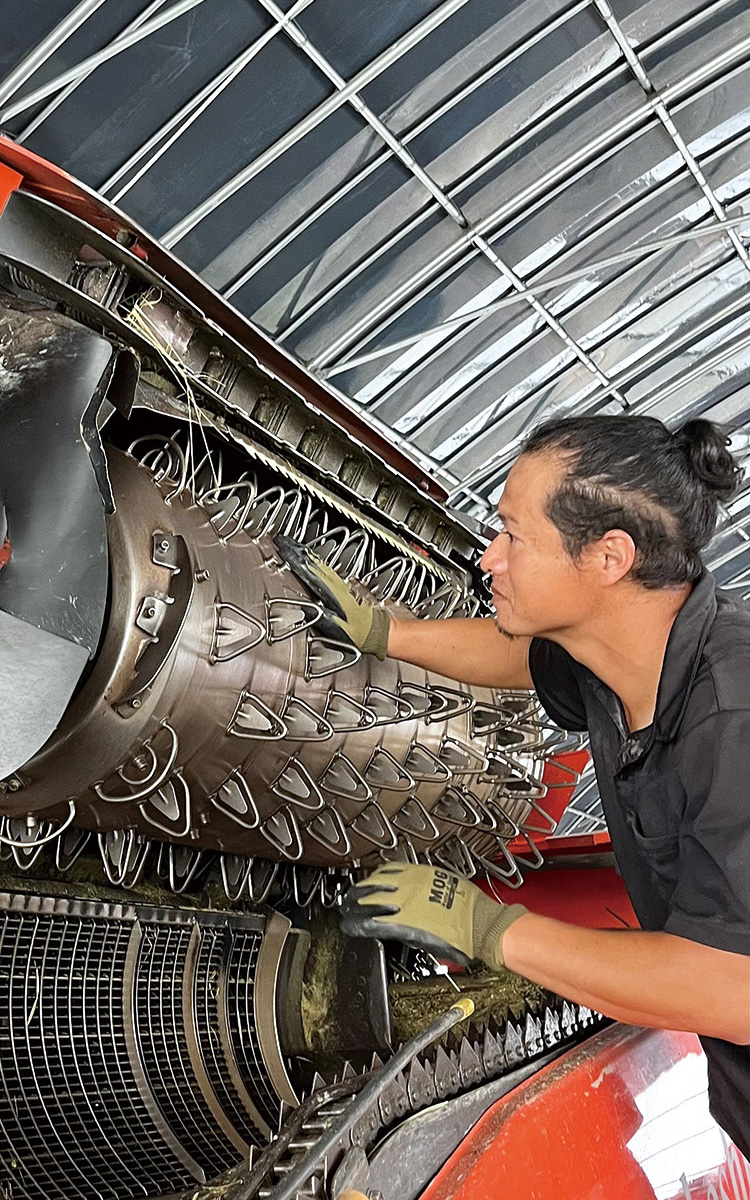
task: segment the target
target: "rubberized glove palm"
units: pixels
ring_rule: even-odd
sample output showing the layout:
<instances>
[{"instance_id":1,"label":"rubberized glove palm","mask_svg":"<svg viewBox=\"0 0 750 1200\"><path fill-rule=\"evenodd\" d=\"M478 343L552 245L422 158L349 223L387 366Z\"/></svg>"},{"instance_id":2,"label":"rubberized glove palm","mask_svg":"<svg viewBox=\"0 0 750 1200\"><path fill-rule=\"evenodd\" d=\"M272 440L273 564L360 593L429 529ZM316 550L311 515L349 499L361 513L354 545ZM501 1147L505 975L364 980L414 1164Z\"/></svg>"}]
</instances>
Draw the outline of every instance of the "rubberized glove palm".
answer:
<instances>
[{"instance_id":1,"label":"rubberized glove palm","mask_svg":"<svg viewBox=\"0 0 750 1200\"><path fill-rule=\"evenodd\" d=\"M467 965L472 959L479 959L494 969L504 966L502 939L510 925L528 911L521 905L505 905L492 900L466 878L442 867L393 862L378 868L371 876L349 889L342 903L341 922L343 932L350 936L364 936L400 940L424 948L440 957L449 958Z\"/></svg>"},{"instance_id":2,"label":"rubberized glove palm","mask_svg":"<svg viewBox=\"0 0 750 1200\"><path fill-rule=\"evenodd\" d=\"M274 542L283 559L302 582L325 606L324 616L317 622L317 626L326 636L350 642L363 652L373 654L382 661L386 657L390 619L386 611L355 595L346 581L305 545L285 536L277 536Z\"/></svg>"}]
</instances>

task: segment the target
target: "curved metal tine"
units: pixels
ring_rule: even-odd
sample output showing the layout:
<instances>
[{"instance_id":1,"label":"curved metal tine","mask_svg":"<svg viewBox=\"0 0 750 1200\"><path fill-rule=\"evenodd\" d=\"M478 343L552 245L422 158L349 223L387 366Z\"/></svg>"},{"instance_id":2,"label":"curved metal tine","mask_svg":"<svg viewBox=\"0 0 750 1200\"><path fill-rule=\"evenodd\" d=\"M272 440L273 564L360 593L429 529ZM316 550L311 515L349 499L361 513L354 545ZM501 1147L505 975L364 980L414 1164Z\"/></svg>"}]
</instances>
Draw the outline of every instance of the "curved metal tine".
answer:
<instances>
[{"instance_id":1,"label":"curved metal tine","mask_svg":"<svg viewBox=\"0 0 750 1200\"><path fill-rule=\"evenodd\" d=\"M307 824L304 832L340 858L345 858L351 851L351 842L347 828L342 820L336 807L330 805L320 810Z\"/></svg>"},{"instance_id":2,"label":"curved metal tine","mask_svg":"<svg viewBox=\"0 0 750 1200\"><path fill-rule=\"evenodd\" d=\"M251 507L243 527L244 531L252 538L263 536L266 532L268 526L277 516L284 502L285 496L284 489L279 485L273 485L257 495ZM262 505L266 506L259 517L258 514Z\"/></svg>"},{"instance_id":3,"label":"curved metal tine","mask_svg":"<svg viewBox=\"0 0 750 1200\"><path fill-rule=\"evenodd\" d=\"M460 689L453 688L440 684L431 688L432 691L437 693L445 698L447 702L447 708L434 715L428 713L425 719L427 724L454 718L471 712L475 705L475 700L472 694L465 692Z\"/></svg>"},{"instance_id":4,"label":"curved metal tine","mask_svg":"<svg viewBox=\"0 0 750 1200\"><path fill-rule=\"evenodd\" d=\"M481 702L477 702L472 711L472 718L470 726L470 737L488 737L500 730L514 724L514 718L505 711L498 705Z\"/></svg>"},{"instance_id":5,"label":"curved metal tine","mask_svg":"<svg viewBox=\"0 0 750 1200\"><path fill-rule=\"evenodd\" d=\"M409 561L402 556L393 556L384 563L377 566L363 577L362 582L377 598L384 599L392 598L397 588L408 569ZM391 576L386 575L386 583L380 583L378 577L384 575L388 571Z\"/></svg>"},{"instance_id":6,"label":"curved metal tine","mask_svg":"<svg viewBox=\"0 0 750 1200\"><path fill-rule=\"evenodd\" d=\"M367 553L370 548L371 539L367 530L359 529L353 531L332 554L327 563L346 578L358 578L365 572Z\"/></svg>"},{"instance_id":7,"label":"curved metal tine","mask_svg":"<svg viewBox=\"0 0 750 1200\"><path fill-rule=\"evenodd\" d=\"M403 695L403 692L421 695L425 698L420 708L413 705L413 716L417 718L425 718L430 714L435 720L439 719L439 714L444 713L449 707L449 701L448 696L441 693L438 689L428 686L424 686L407 680L399 679L397 689L399 695Z\"/></svg>"},{"instance_id":8,"label":"curved metal tine","mask_svg":"<svg viewBox=\"0 0 750 1200\"><path fill-rule=\"evenodd\" d=\"M91 831L75 827L71 827L65 831L55 844L55 864L57 869L64 872L73 866L89 842L92 836Z\"/></svg>"},{"instance_id":9,"label":"curved metal tine","mask_svg":"<svg viewBox=\"0 0 750 1200\"><path fill-rule=\"evenodd\" d=\"M326 508L318 506L313 506L307 521L307 524L303 539L306 545L310 546L314 540L324 534L328 528L329 512Z\"/></svg>"},{"instance_id":10,"label":"curved metal tine","mask_svg":"<svg viewBox=\"0 0 750 1200\"><path fill-rule=\"evenodd\" d=\"M327 528L320 534L306 542L307 547L312 550L324 561L329 565L333 565L331 561L334 555L338 554L340 550L351 534L351 530L346 526L340 524L331 528Z\"/></svg>"},{"instance_id":11,"label":"curved metal tine","mask_svg":"<svg viewBox=\"0 0 750 1200\"><path fill-rule=\"evenodd\" d=\"M445 842L445 845L455 845L457 854L456 864L453 868L461 875L466 875L467 880L472 880L476 874L476 861L473 854L460 834L454 834L449 842ZM433 852L433 857L437 859L443 847L438 846Z\"/></svg>"},{"instance_id":12,"label":"curved metal tine","mask_svg":"<svg viewBox=\"0 0 750 1200\"><path fill-rule=\"evenodd\" d=\"M483 805L491 814L495 820L495 828L493 832L496 838L502 841L509 840L519 835L520 829L518 825L498 801L495 797L484 800ZM501 822L505 822L506 827L504 830L498 822L498 817Z\"/></svg>"},{"instance_id":13,"label":"curved metal tine","mask_svg":"<svg viewBox=\"0 0 750 1200\"><path fill-rule=\"evenodd\" d=\"M240 769L236 768L208 799L208 803L224 816L245 830L255 830L260 822L260 815L252 793Z\"/></svg>"},{"instance_id":14,"label":"curved metal tine","mask_svg":"<svg viewBox=\"0 0 750 1200\"><path fill-rule=\"evenodd\" d=\"M266 900L281 869L281 863L259 858L250 858L249 863L247 882L249 897L255 903L262 903Z\"/></svg>"},{"instance_id":15,"label":"curved metal tine","mask_svg":"<svg viewBox=\"0 0 750 1200\"><path fill-rule=\"evenodd\" d=\"M297 515L294 525L289 528L289 535L299 541L304 542L313 510L312 497L305 495L302 510Z\"/></svg>"},{"instance_id":16,"label":"curved metal tine","mask_svg":"<svg viewBox=\"0 0 750 1200\"><path fill-rule=\"evenodd\" d=\"M532 717L540 712L540 706L533 691L514 689L500 691L496 689L494 693L495 697L495 704L500 708L508 712L509 718L517 720L526 716Z\"/></svg>"},{"instance_id":17,"label":"curved metal tine","mask_svg":"<svg viewBox=\"0 0 750 1200\"><path fill-rule=\"evenodd\" d=\"M441 617L450 602L454 590L449 582L445 581L440 585L426 597L415 604L414 609L416 615L421 616L425 615L426 611L434 607L437 601L438 607L438 611L429 613L430 618Z\"/></svg>"},{"instance_id":18,"label":"curved metal tine","mask_svg":"<svg viewBox=\"0 0 750 1200\"><path fill-rule=\"evenodd\" d=\"M453 779L453 773L450 767L444 763L427 747L414 740L404 763L405 769L409 771L415 782L428 782L435 783L443 782L449 786ZM420 754L423 758L424 762L423 768L419 769L418 762ZM416 766L412 762L410 766L410 760L416 760Z\"/></svg>"},{"instance_id":19,"label":"curved metal tine","mask_svg":"<svg viewBox=\"0 0 750 1200\"><path fill-rule=\"evenodd\" d=\"M377 716L368 706L357 701L351 696L332 688L329 692L324 711L324 716L334 732L354 732L361 729L373 728L377 723ZM337 706L347 708L353 716L357 717L356 721L342 724L339 716L331 710Z\"/></svg>"},{"instance_id":20,"label":"curved metal tine","mask_svg":"<svg viewBox=\"0 0 750 1200\"><path fill-rule=\"evenodd\" d=\"M536 870L545 865L545 861L537 845L529 835L526 829L522 827L520 833L523 838L526 842L531 852L531 859L523 858L519 864L532 870Z\"/></svg>"},{"instance_id":21,"label":"curved metal tine","mask_svg":"<svg viewBox=\"0 0 750 1200\"><path fill-rule=\"evenodd\" d=\"M25 821L25 818L15 818L3 817L0 821L0 840L10 848L12 858L19 869L23 871L30 870L42 853L43 845L38 845L33 842L16 842L11 835L11 822L15 820ZM43 823L36 827L43 833L45 825L50 823Z\"/></svg>"},{"instance_id":22,"label":"curved metal tine","mask_svg":"<svg viewBox=\"0 0 750 1200\"><path fill-rule=\"evenodd\" d=\"M545 781L545 785L548 790L552 790L564 788L569 788L576 785L582 776L585 769L586 763L580 771L564 762L556 760L555 756L552 756L551 760L556 768L569 777L569 780L549 781ZM576 748L583 749L583 745Z\"/></svg>"},{"instance_id":23,"label":"curved metal tine","mask_svg":"<svg viewBox=\"0 0 750 1200\"><path fill-rule=\"evenodd\" d=\"M319 868L301 864L290 865L292 885L292 896L295 904L302 909L310 905L321 888L323 875L323 871Z\"/></svg>"},{"instance_id":24,"label":"curved metal tine","mask_svg":"<svg viewBox=\"0 0 750 1200\"><path fill-rule=\"evenodd\" d=\"M403 697L388 689L368 684L365 690L363 699L366 706L372 711L376 713L376 725L390 724L412 719L417 715L413 705ZM383 697L395 710L395 715L389 713L378 716L377 710L370 702L370 697L374 697L376 705L379 704L382 709L382 700L378 701L378 697Z\"/></svg>"},{"instance_id":25,"label":"curved metal tine","mask_svg":"<svg viewBox=\"0 0 750 1200\"><path fill-rule=\"evenodd\" d=\"M350 800L360 804L366 804L374 797L370 784L363 774L357 769L351 759L340 750L337 750L318 780L319 787L332 795L345 800Z\"/></svg>"},{"instance_id":26,"label":"curved metal tine","mask_svg":"<svg viewBox=\"0 0 750 1200\"><path fill-rule=\"evenodd\" d=\"M184 489L187 478L187 463L184 452L176 440L160 434L147 434L133 440L128 447L127 453L133 457L153 473L157 482L167 481L180 483L180 490ZM136 454L136 448L144 443L157 443L151 450L142 455ZM166 466L162 467L159 460L163 455L166 460ZM173 476L172 469L175 465L179 468Z\"/></svg>"},{"instance_id":27,"label":"curved metal tine","mask_svg":"<svg viewBox=\"0 0 750 1200\"><path fill-rule=\"evenodd\" d=\"M412 838L416 838L423 842L433 842L440 837L440 832L430 814L417 796L409 796L392 818L392 823L399 833L403 833Z\"/></svg>"},{"instance_id":28,"label":"curved metal tine","mask_svg":"<svg viewBox=\"0 0 750 1200\"><path fill-rule=\"evenodd\" d=\"M145 821L160 832L164 833L169 837L185 837L189 835L191 828L191 795L189 786L183 776L181 767L172 774L169 780L162 786L166 789L171 786L178 813L182 815L183 821L176 829L177 821L173 824L164 824L153 815L148 806L160 812L154 801L161 791L153 794L147 799L139 803L138 808ZM178 784L182 794L178 792Z\"/></svg>"},{"instance_id":29,"label":"curved metal tine","mask_svg":"<svg viewBox=\"0 0 750 1200\"><path fill-rule=\"evenodd\" d=\"M402 833L398 838L395 847L391 850L385 850L381 851L380 856L385 862L394 861L398 861L410 863L419 863L419 856L409 837Z\"/></svg>"},{"instance_id":30,"label":"curved metal tine","mask_svg":"<svg viewBox=\"0 0 750 1200\"><path fill-rule=\"evenodd\" d=\"M362 652L350 642L346 642L331 638L323 637L315 637L308 632L306 650L306 659L304 671L304 677L307 682L315 678L322 678L335 674L339 671L355 664L362 656ZM322 669L314 669L316 665L315 643L340 654L339 660ZM317 659L318 665L321 660L318 652Z\"/></svg>"},{"instance_id":31,"label":"curved metal tine","mask_svg":"<svg viewBox=\"0 0 750 1200\"><path fill-rule=\"evenodd\" d=\"M536 715L523 718L517 722L519 727L539 731L539 750L535 752L537 757L553 755L567 752L568 748L575 748L581 735L577 731L568 732L540 716Z\"/></svg>"},{"instance_id":32,"label":"curved metal tine","mask_svg":"<svg viewBox=\"0 0 750 1200\"><path fill-rule=\"evenodd\" d=\"M578 731L569 731L562 742L549 747L547 743L543 743L539 750L535 751L536 757L547 759L552 758L556 758L560 755L575 752L583 748L586 741L586 735Z\"/></svg>"},{"instance_id":33,"label":"curved metal tine","mask_svg":"<svg viewBox=\"0 0 750 1200\"><path fill-rule=\"evenodd\" d=\"M269 815L259 828L260 832L273 847L276 852L282 854L285 861L297 862L301 859L304 852L304 845L296 816L288 804Z\"/></svg>"},{"instance_id":34,"label":"curved metal tine","mask_svg":"<svg viewBox=\"0 0 750 1200\"><path fill-rule=\"evenodd\" d=\"M411 587L406 591L402 597L402 602L411 609L422 593L425 582L429 574L424 564L415 562L415 571L411 583Z\"/></svg>"},{"instance_id":35,"label":"curved metal tine","mask_svg":"<svg viewBox=\"0 0 750 1200\"><path fill-rule=\"evenodd\" d=\"M470 618L475 616L480 608L481 602L480 597L473 595L468 595L461 604L464 610L463 615ZM456 609L454 613L458 610Z\"/></svg>"},{"instance_id":36,"label":"curved metal tine","mask_svg":"<svg viewBox=\"0 0 750 1200\"><path fill-rule=\"evenodd\" d=\"M445 614L446 617L453 616L466 599L468 594L465 587L454 583L452 591L452 596L448 604Z\"/></svg>"},{"instance_id":37,"label":"curved metal tine","mask_svg":"<svg viewBox=\"0 0 750 1200\"><path fill-rule=\"evenodd\" d=\"M438 799L432 810L441 821L460 828L486 828L486 810L482 811L478 799L464 787L459 784L454 784L448 786ZM449 812L450 798L449 793L456 793L459 814ZM494 832L496 825L493 818L491 827Z\"/></svg>"},{"instance_id":38,"label":"curved metal tine","mask_svg":"<svg viewBox=\"0 0 750 1200\"><path fill-rule=\"evenodd\" d=\"M306 497L299 486L293 486L285 490L283 503L273 519L266 528L265 533L271 537L281 533L289 536L302 512Z\"/></svg>"},{"instance_id":39,"label":"curved metal tine","mask_svg":"<svg viewBox=\"0 0 750 1200\"><path fill-rule=\"evenodd\" d=\"M508 863L510 869L506 871L500 868L496 863L482 855L476 854L477 861L486 874L488 883L495 899L502 903L504 902L503 897L499 895L493 885L493 878L507 886L516 889L522 885L524 881L516 859L503 843L499 843L498 847Z\"/></svg>"},{"instance_id":40,"label":"curved metal tine","mask_svg":"<svg viewBox=\"0 0 750 1200\"><path fill-rule=\"evenodd\" d=\"M490 745L486 751L488 762L488 768L485 773L488 782L497 782L508 783L515 781L533 779L531 772L533 764L526 763L513 755L505 748ZM505 771L493 770L494 763L504 766Z\"/></svg>"},{"instance_id":41,"label":"curved metal tine","mask_svg":"<svg viewBox=\"0 0 750 1200\"><path fill-rule=\"evenodd\" d=\"M104 792L101 782L93 784L93 790L100 799L110 803L133 802L144 800L160 787L167 779L175 763L179 749L178 735L167 721L162 721L159 730L143 744L142 749L147 751L151 761L147 776L139 781L130 780L124 771L125 763L116 772L129 787L136 787L136 791L124 796L115 796ZM154 780L153 775L157 771L158 760L151 744L162 728L170 734L171 744L165 764Z\"/></svg>"},{"instance_id":42,"label":"curved metal tine","mask_svg":"<svg viewBox=\"0 0 750 1200\"><path fill-rule=\"evenodd\" d=\"M221 494L226 492L225 501L236 500L238 504L229 511L228 507L223 514L221 522L217 522L218 513L208 514L221 543L226 544L240 531L244 529L250 510L257 496L257 481L253 478L219 486L210 489L201 496L200 503L204 507L221 503ZM247 488L247 496L243 504L236 493Z\"/></svg>"},{"instance_id":43,"label":"curved metal tine","mask_svg":"<svg viewBox=\"0 0 750 1200\"><path fill-rule=\"evenodd\" d=\"M244 856L221 853L220 858L220 868L223 888L228 899L234 901L239 899L249 878L253 860Z\"/></svg>"},{"instance_id":44,"label":"curved metal tine","mask_svg":"<svg viewBox=\"0 0 750 1200\"><path fill-rule=\"evenodd\" d=\"M338 906L345 891L353 881L350 876L340 874L329 868L322 876L320 894L321 903L324 908L331 909Z\"/></svg>"},{"instance_id":45,"label":"curved metal tine","mask_svg":"<svg viewBox=\"0 0 750 1200\"><path fill-rule=\"evenodd\" d=\"M176 894L182 894L195 879L201 865L205 865L204 852L198 848L174 844L170 844L168 848L168 877L170 889ZM181 856L184 860L184 865L179 862Z\"/></svg>"},{"instance_id":46,"label":"curved metal tine","mask_svg":"<svg viewBox=\"0 0 750 1200\"><path fill-rule=\"evenodd\" d=\"M524 837L528 833L535 833L546 837L551 836L555 832L558 822L547 813L536 800L527 796L526 801L531 809L537 813L544 821L544 825L540 826L529 822L525 820L521 823L520 832Z\"/></svg>"},{"instance_id":47,"label":"curved metal tine","mask_svg":"<svg viewBox=\"0 0 750 1200\"><path fill-rule=\"evenodd\" d=\"M379 745L375 749L364 769L364 777L378 790L405 792L410 792L416 787L416 780L406 766L400 763L390 751L383 745Z\"/></svg>"},{"instance_id":48,"label":"curved metal tine","mask_svg":"<svg viewBox=\"0 0 750 1200\"><path fill-rule=\"evenodd\" d=\"M36 822L35 817L33 826L25 825L25 830L28 836L24 837L23 832L18 836L12 836L13 822L28 823L29 817L14 817L4 816L0 822L0 842L10 847L14 854L16 850L22 850L40 849L61 836L70 826L75 818L76 812L76 801L72 798L68 803L69 808L68 815L62 823L58 825L55 821L46 821Z\"/></svg>"},{"instance_id":49,"label":"curved metal tine","mask_svg":"<svg viewBox=\"0 0 750 1200\"><path fill-rule=\"evenodd\" d=\"M321 601L298 598L270 597L266 594L264 600L266 623L266 639L269 644L277 643L313 627L320 620L325 610ZM302 619L295 622L281 632L274 628L274 621L278 627L279 619L277 614L279 609L286 610L287 614L292 613L296 610L302 614Z\"/></svg>"},{"instance_id":50,"label":"curved metal tine","mask_svg":"<svg viewBox=\"0 0 750 1200\"><path fill-rule=\"evenodd\" d=\"M399 582L398 590L394 589L392 593L392 599L402 603L406 603L406 599L409 590L417 574L417 570L420 565L414 559L410 560L403 580Z\"/></svg>"},{"instance_id":51,"label":"curved metal tine","mask_svg":"<svg viewBox=\"0 0 750 1200\"><path fill-rule=\"evenodd\" d=\"M529 800L533 799L540 800L547 795L547 785L530 774L513 778L505 782L505 788L510 797L514 799Z\"/></svg>"},{"instance_id":52,"label":"curved metal tine","mask_svg":"<svg viewBox=\"0 0 750 1200\"><path fill-rule=\"evenodd\" d=\"M451 769L455 776L479 776L487 772L488 766L488 759L463 741L447 734L442 737L438 754L440 760L445 762Z\"/></svg>"},{"instance_id":53,"label":"curved metal tine","mask_svg":"<svg viewBox=\"0 0 750 1200\"><path fill-rule=\"evenodd\" d=\"M284 802L294 804L296 808L315 813L324 807L325 802L318 784L295 754L292 754L286 761L277 776L270 785L270 790Z\"/></svg>"},{"instance_id":54,"label":"curved metal tine","mask_svg":"<svg viewBox=\"0 0 750 1200\"><path fill-rule=\"evenodd\" d=\"M421 576L419 580L419 586L414 588L414 594L407 599L407 604L414 613L432 597L438 586L438 578L430 571L423 567Z\"/></svg>"},{"instance_id":55,"label":"curved metal tine","mask_svg":"<svg viewBox=\"0 0 750 1200\"><path fill-rule=\"evenodd\" d=\"M110 883L118 887L134 887L140 877L152 845L150 840L139 844L135 831L131 829L112 831L98 834L98 842L104 871ZM122 840L120 852L117 859L113 859L110 852L111 838L116 838L119 834Z\"/></svg>"},{"instance_id":56,"label":"curved metal tine","mask_svg":"<svg viewBox=\"0 0 750 1200\"><path fill-rule=\"evenodd\" d=\"M288 693L280 713L280 718L286 726L289 739L293 741L319 741L331 739L335 731L333 726L327 718L319 714L310 706L293 693ZM299 723L300 715L302 719L308 721L308 730L304 732L294 726Z\"/></svg>"}]
</instances>

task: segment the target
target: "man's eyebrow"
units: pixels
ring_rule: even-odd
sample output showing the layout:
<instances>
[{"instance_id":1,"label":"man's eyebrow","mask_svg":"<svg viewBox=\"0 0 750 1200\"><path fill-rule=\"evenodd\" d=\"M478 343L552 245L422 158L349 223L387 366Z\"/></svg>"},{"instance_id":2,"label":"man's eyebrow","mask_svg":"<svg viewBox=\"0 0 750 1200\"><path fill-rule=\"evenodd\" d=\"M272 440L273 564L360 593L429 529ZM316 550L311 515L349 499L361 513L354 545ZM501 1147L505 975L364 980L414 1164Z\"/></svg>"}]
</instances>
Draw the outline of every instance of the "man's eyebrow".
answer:
<instances>
[{"instance_id":1,"label":"man's eyebrow","mask_svg":"<svg viewBox=\"0 0 750 1200\"><path fill-rule=\"evenodd\" d=\"M516 520L511 514L501 511L499 508L497 514L500 521L504 524L517 524Z\"/></svg>"}]
</instances>

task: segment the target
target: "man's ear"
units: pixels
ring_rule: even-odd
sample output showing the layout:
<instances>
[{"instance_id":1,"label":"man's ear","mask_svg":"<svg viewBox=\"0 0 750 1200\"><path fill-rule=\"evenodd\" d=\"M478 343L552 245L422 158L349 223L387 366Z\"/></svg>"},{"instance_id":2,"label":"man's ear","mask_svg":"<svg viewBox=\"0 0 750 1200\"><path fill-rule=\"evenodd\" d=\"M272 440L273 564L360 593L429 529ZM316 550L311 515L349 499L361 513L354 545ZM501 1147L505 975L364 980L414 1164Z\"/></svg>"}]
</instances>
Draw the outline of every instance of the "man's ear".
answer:
<instances>
[{"instance_id":1,"label":"man's ear","mask_svg":"<svg viewBox=\"0 0 750 1200\"><path fill-rule=\"evenodd\" d=\"M631 535L621 529L612 529L590 547L596 567L600 574L602 583L606 586L615 584L630 573L637 557L637 549Z\"/></svg>"}]
</instances>

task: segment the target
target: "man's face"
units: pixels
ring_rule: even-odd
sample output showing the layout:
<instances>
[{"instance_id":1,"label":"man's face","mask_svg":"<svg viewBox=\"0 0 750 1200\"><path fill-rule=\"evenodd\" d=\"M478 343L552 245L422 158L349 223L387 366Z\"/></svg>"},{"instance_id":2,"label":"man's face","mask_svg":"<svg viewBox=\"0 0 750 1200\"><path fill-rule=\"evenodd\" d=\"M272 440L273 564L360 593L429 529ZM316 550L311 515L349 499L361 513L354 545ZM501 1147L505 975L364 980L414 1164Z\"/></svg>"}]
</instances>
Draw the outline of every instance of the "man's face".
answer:
<instances>
[{"instance_id":1,"label":"man's face","mask_svg":"<svg viewBox=\"0 0 750 1200\"><path fill-rule=\"evenodd\" d=\"M494 539L483 555L480 566L492 576L493 603L500 631L511 636L546 636L578 624L589 615L596 601L596 583L586 565L585 556L580 563L574 563L564 549L559 532L545 513L546 500L563 473L562 463L555 453L521 455L511 469L498 509L506 530Z\"/></svg>"}]
</instances>

